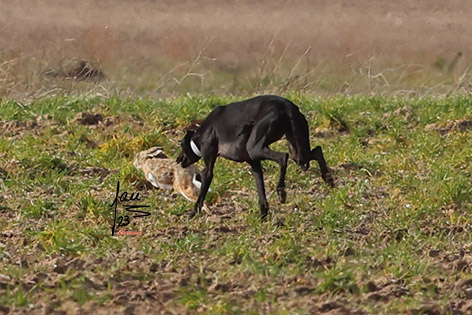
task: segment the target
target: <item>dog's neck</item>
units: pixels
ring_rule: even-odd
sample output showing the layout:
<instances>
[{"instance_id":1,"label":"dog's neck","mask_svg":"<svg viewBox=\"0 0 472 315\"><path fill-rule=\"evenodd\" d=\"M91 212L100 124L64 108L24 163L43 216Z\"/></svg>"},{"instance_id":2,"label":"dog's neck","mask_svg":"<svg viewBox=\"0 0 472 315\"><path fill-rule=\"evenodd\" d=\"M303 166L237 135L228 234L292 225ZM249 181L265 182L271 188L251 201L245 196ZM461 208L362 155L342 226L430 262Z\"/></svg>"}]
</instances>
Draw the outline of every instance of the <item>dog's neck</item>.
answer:
<instances>
[{"instance_id":1,"label":"dog's neck","mask_svg":"<svg viewBox=\"0 0 472 315\"><path fill-rule=\"evenodd\" d=\"M193 140L194 139L191 139L190 144L190 146L194 154L199 157L202 157L201 151L200 150L196 144Z\"/></svg>"}]
</instances>

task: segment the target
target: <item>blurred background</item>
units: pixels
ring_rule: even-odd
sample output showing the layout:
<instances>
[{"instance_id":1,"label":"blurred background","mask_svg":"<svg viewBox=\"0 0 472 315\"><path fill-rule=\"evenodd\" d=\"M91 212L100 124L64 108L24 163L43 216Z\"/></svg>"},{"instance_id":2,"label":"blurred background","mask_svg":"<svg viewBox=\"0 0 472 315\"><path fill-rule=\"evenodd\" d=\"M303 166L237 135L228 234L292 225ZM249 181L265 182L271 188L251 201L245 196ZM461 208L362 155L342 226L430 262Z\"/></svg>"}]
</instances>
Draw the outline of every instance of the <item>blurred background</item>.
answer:
<instances>
[{"instance_id":1,"label":"blurred background","mask_svg":"<svg viewBox=\"0 0 472 315\"><path fill-rule=\"evenodd\" d=\"M320 95L345 94L416 95L462 93L472 90L470 69L472 44L472 7L467 0L371 1L364 0L350 1L325 0L309 1L274 0L270 1L229 0L223 1L85 0L79 1L55 0L3 0L0 9L0 97L26 100L56 94L88 93L105 95L167 97L185 93L218 93L247 95L257 93L283 93L289 91L301 91Z\"/></svg>"}]
</instances>

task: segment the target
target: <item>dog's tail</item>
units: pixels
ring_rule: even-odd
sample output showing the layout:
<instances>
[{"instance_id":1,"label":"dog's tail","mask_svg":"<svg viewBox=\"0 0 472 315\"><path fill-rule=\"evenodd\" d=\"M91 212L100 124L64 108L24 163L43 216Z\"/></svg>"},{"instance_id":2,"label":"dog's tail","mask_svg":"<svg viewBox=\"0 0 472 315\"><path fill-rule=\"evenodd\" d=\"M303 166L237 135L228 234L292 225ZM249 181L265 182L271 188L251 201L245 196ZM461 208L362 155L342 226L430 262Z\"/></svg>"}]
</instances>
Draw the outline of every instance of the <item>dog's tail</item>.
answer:
<instances>
[{"instance_id":1,"label":"dog's tail","mask_svg":"<svg viewBox=\"0 0 472 315\"><path fill-rule=\"evenodd\" d=\"M308 123L305 117L299 110L297 106L293 104L293 106L290 106L290 112L288 116L290 119L290 125L286 135L287 139L289 143L289 147L292 157L295 161L304 171L308 169L310 160L314 159L313 158L313 154L311 152L309 140L309 132Z\"/></svg>"},{"instance_id":2,"label":"dog's tail","mask_svg":"<svg viewBox=\"0 0 472 315\"><path fill-rule=\"evenodd\" d=\"M324 158L322 148L318 146L311 150L309 140L309 132L308 123L305 117L299 110L297 106L292 106L291 113L289 116L291 120L290 127L286 135L290 145L289 147L294 160L305 172L309 167L310 161L313 160L317 161L320 167L322 177L329 186L334 187L334 179L331 172L328 167Z\"/></svg>"}]
</instances>

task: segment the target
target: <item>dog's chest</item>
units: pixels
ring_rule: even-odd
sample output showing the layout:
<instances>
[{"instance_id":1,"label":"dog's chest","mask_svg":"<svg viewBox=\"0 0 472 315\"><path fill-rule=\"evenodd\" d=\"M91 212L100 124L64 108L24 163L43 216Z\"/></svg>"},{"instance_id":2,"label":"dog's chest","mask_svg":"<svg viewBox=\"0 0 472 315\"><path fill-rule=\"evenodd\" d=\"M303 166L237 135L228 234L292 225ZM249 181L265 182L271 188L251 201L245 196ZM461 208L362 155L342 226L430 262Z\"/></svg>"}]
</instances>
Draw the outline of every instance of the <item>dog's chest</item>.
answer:
<instances>
[{"instance_id":1,"label":"dog's chest","mask_svg":"<svg viewBox=\"0 0 472 315\"><path fill-rule=\"evenodd\" d=\"M245 143L241 141L237 142L227 143L220 143L218 146L218 155L231 160L240 162L245 161L247 161L249 158L245 145Z\"/></svg>"}]
</instances>

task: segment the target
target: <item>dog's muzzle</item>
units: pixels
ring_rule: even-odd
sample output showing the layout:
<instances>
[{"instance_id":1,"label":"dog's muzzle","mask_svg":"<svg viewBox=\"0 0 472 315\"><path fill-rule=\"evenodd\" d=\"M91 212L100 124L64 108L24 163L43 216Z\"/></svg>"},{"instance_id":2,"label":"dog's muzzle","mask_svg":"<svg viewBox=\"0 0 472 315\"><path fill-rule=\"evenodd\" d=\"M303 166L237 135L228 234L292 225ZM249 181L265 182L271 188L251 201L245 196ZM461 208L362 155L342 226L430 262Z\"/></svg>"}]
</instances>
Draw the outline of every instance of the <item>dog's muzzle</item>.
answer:
<instances>
[{"instance_id":1,"label":"dog's muzzle","mask_svg":"<svg viewBox=\"0 0 472 315\"><path fill-rule=\"evenodd\" d=\"M182 166L182 165L184 161L184 157L181 153L177 158L176 161L178 164Z\"/></svg>"},{"instance_id":2,"label":"dog's muzzle","mask_svg":"<svg viewBox=\"0 0 472 315\"><path fill-rule=\"evenodd\" d=\"M179 156L176 161L182 168L184 168L188 167L191 163L190 164L189 159L184 156Z\"/></svg>"}]
</instances>

